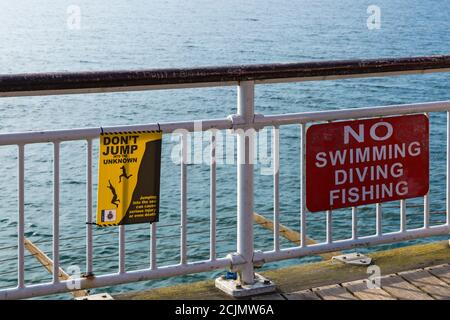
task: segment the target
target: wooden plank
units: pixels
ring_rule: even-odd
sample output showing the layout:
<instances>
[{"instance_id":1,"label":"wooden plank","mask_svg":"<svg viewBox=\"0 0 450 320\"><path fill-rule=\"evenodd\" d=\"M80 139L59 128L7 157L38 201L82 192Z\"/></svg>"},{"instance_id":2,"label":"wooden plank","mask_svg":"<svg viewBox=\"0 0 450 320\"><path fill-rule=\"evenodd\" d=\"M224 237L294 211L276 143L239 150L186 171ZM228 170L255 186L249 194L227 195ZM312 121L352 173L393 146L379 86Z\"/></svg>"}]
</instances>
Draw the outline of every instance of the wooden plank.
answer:
<instances>
[{"instance_id":1,"label":"wooden plank","mask_svg":"<svg viewBox=\"0 0 450 320\"><path fill-rule=\"evenodd\" d=\"M303 290L301 291L293 292L291 293L287 293L283 294L286 299L289 300L321 300L319 296L318 296L311 290Z\"/></svg>"},{"instance_id":2,"label":"wooden plank","mask_svg":"<svg viewBox=\"0 0 450 320\"><path fill-rule=\"evenodd\" d=\"M404 272L399 273L400 276L420 289L425 292L431 295L433 298L441 300L450 300L450 286L446 283L440 280L428 272L422 269L415 270Z\"/></svg>"},{"instance_id":3,"label":"wooden plank","mask_svg":"<svg viewBox=\"0 0 450 320\"><path fill-rule=\"evenodd\" d=\"M286 300L282 295L277 293L278 294L270 294L255 296L250 299L252 300Z\"/></svg>"},{"instance_id":4,"label":"wooden plank","mask_svg":"<svg viewBox=\"0 0 450 320\"><path fill-rule=\"evenodd\" d=\"M426 270L432 274L448 284L450 284L450 265L446 264L441 265L425 268L425 270Z\"/></svg>"},{"instance_id":5,"label":"wooden plank","mask_svg":"<svg viewBox=\"0 0 450 320\"><path fill-rule=\"evenodd\" d=\"M325 300L356 300L358 299L354 296L343 287L337 284L326 286L315 288L313 288L312 291Z\"/></svg>"},{"instance_id":6,"label":"wooden plank","mask_svg":"<svg viewBox=\"0 0 450 320\"><path fill-rule=\"evenodd\" d=\"M33 243L29 239L25 238L24 243L25 248L35 257L51 275L53 271L53 261L39 248ZM88 291L84 290L71 291L71 294L75 297L83 297L89 295ZM61 268L59 268L59 272L58 277L61 280L69 280L71 277Z\"/></svg>"},{"instance_id":7,"label":"wooden plank","mask_svg":"<svg viewBox=\"0 0 450 320\"><path fill-rule=\"evenodd\" d=\"M300 233L289 228L280 223L279 228L280 235L290 241L297 245L300 245L301 234ZM255 222L264 228L273 231L274 229L274 225L273 221L257 213L253 213L254 221ZM332 252L330 253L324 253L319 255L325 260L330 260L334 256L338 255L342 255L342 252ZM313 239L307 236L306 239L307 245L316 244L317 242Z\"/></svg>"},{"instance_id":8,"label":"wooden plank","mask_svg":"<svg viewBox=\"0 0 450 320\"><path fill-rule=\"evenodd\" d=\"M397 300L388 293L380 288L369 288L367 281L369 281L366 279L360 280L344 283L341 285L345 288L358 298L362 300Z\"/></svg>"},{"instance_id":9,"label":"wooden plank","mask_svg":"<svg viewBox=\"0 0 450 320\"><path fill-rule=\"evenodd\" d=\"M394 274L382 277L381 278L381 286L383 290L387 292L392 296L400 300L433 300L432 297L422 291L413 285L403 279L397 275Z\"/></svg>"}]
</instances>

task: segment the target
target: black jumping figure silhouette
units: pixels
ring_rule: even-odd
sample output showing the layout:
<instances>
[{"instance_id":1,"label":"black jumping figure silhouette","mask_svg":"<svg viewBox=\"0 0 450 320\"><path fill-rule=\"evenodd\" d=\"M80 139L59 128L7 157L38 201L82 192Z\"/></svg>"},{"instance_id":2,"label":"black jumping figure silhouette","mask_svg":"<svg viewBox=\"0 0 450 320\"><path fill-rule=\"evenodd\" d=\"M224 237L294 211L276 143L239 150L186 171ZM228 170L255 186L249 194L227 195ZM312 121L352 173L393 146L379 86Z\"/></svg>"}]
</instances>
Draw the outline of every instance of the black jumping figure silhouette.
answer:
<instances>
[{"instance_id":1,"label":"black jumping figure silhouette","mask_svg":"<svg viewBox=\"0 0 450 320\"><path fill-rule=\"evenodd\" d=\"M122 174L119 177L119 182L120 184L123 176L125 178L128 179L132 176L132 174L128 175L127 174L125 166L122 166L120 169L122 170Z\"/></svg>"},{"instance_id":2,"label":"black jumping figure silhouette","mask_svg":"<svg viewBox=\"0 0 450 320\"><path fill-rule=\"evenodd\" d=\"M117 207L118 207L118 204L120 201L118 198L117 194L115 189L111 183L109 179L109 186L107 186L111 191L113 195L111 202L113 204Z\"/></svg>"}]
</instances>

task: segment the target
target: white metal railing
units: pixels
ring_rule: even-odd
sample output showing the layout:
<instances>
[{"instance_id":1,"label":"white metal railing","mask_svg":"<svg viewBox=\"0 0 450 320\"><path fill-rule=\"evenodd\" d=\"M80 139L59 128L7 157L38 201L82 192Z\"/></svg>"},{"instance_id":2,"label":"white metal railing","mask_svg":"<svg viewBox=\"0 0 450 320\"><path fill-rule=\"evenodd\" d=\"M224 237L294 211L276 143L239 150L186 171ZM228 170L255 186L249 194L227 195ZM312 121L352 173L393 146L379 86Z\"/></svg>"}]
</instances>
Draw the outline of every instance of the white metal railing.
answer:
<instances>
[{"instance_id":1,"label":"white metal railing","mask_svg":"<svg viewBox=\"0 0 450 320\"><path fill-rule=\"evenodd\" d=\"M223 119L202 120L202 131L213 129L237 129L237 252L218 258L216 237L216 135L211 135L210 192L210 236L209 259L192 262L188 260L187 251L189 244L187 240L187 142L186 135L182 136L180 223L180 263L161 267L157 265L157 254L158 222L150 225L150 260L147 268L127 272L125 265L125 226L119 226L119 272L97 275L93 267L93 257L92 194L93 140L98 138L101 132L118 132L138 130L161 130L166 134L182 128L192 133L195 129L195 121L190 121L124 126L0 134L0 145L18 145L18 263L17 286L0 290L0 299L14 299L68 292L70 280L62 281L58 278L60 265L60 198L60 142L65 141L84 140L87 146L86 163L87 167L86 178L86 276L78 279L81 289L93 288L228 268L236 268L243 283L252 283L254 278L254 265L263 263L352 248L448 234L450 230L450 210L449 200L450 184L448 176L450 165L448 156L450 152L450 101L339 110L273 115L254 115L254 81L241 81L238 86L237 114ZM308 214L305 204L305 144L306 126L315 122L432 112L447 112L447 192L446 223L430 226L429 196L424 197L423 224L422 228L408 229L406 222L406 209L405 200L401 200L400 213L401 228L398 232L382 233L382 204L376 204L376 234L368 236L360 236L358 230L358 207L352 208L352 229L351 238L343 240L333 240L332 211L326 212L326 242L308 245L306 240L308 235L306 220ZM25 145L49 142L53 144L53 243L52 247L53 267L53 279L50 283L30 284L25 283L24 252L25 201L25 174L24 169ZM273 178L273 250L261 252L254 250L253 215L254 210L253 169L252 155L253 141L247 138L244 129L273 127L272 151L274 167ZM300 135L300 210L299 215L301 240L299 246L280 248L280 177L279 173L280 141L279 131L283 125L299 125Z\"/></svg>"},{"instance_id":2,"label":"white metal railing","mask_svg":"<svg viewBox=\"0 0 450 320\"><path fill-rule=\"evenodd\" d=\"M308 255L347 249L359 246L365 246L402 241L425 237L448 234L450 229L450 223L449 196L450 188L448 175L450 167L448 156L450 151L449 147L450 121L449 113L450 107L450 101L388 106L382 107L360 108L353 109L269 116L261 117L255 121L259 125L272 125L275 129L282 125L291 124L300 124L301 156L300 160L301 166L300 176L301 180L300 221L301 242L300 246L280 250L277 244L279 240L279 231L275 228L274 235L274 250L267 252L255 252L254 262L269 262ZM326 241L322 243L307 245L306 240L308 233L306 227L307 211L305 205L305 166L304 162L305 154L304 142L306 125L316 122L366 118L381 116L389 116L419 113L430 113L433 112L447 112L447 189L446 196L447 202L446 223L440 225L430 226L429 200L428 195L424 196L424 224L422 228L408 229L406 222L406 200L400 200L400 230L396 232L382 233L382 207L381 203L376 204L376 231L375 235L360 237L357 230L358 214L358 207L352 207L352 235L350 239L333 241L332 212L327 210L326 219ZM279 185L279 172L274 172L274 221L278 221ZM278 144L278 139L274 139L274 144ZM274 153L274 163L278 155ZM276 146L273 150L279 150Z\"/></svg>"}]
</instances>

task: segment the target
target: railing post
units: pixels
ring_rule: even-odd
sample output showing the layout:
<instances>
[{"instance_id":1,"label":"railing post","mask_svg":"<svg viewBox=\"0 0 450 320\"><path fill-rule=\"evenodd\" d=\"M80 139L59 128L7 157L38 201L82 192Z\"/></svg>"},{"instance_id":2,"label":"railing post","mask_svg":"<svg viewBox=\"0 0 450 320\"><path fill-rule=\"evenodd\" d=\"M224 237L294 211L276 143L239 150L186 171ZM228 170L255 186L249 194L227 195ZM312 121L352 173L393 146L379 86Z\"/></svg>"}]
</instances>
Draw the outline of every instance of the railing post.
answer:
<instances>
[{"instance_id":1,"label":"railing post","mask_svg":"<svg viewBox=\"0 0 450 320\"><path fill-rule=\"evenodd\" d=\"M25 256L24 252L25 248L24 246L25 234L25 181L25 174L24 145L20 144L18 147L18 209L19 213L18 226L18 288L25 288Z\"/></svg>"},{"instance_id":2,"label":"railing post","mask_svg":"<svg viewBox=\"0 0 450 320\"><path fill-rule=\"evenodd\" d=\"M230 260L230 269L238 272L238 278L235 280L222 276L216 279L215 284L217 288L234 297L243 297L272 292L276 290L275 284L268 279L254 272L255 262L259 268L264 262L254 250L254 232L253 228L254 204L254 151L256 134L256 130L254 122L255 115L254 108L254 81L241 81L238 86L237 104L238 106L237 114L230 116L237 138L237 252L228 256Z\"/></svg>"},{"instance_id":3,"label":"railing post","mask_svg":"<svg viewBox=\"0 0 450 320\"><path fill-rule=\"evenodd\" d=\"M239 83L238 90L237 103L238 107L237 114L244 123L243 130L237 130L237 253L245 259L246 263L240 266L239 273L239 279L242 284L254 284L253 256L254 252L253 233L253 207L254 203L253 176L254 164L253 166L254 137L254 133L252 125L254 118L254 83L250 81L244 81ZM249 133L247 130L253 130Z\"/></svg>"}]
</instances>

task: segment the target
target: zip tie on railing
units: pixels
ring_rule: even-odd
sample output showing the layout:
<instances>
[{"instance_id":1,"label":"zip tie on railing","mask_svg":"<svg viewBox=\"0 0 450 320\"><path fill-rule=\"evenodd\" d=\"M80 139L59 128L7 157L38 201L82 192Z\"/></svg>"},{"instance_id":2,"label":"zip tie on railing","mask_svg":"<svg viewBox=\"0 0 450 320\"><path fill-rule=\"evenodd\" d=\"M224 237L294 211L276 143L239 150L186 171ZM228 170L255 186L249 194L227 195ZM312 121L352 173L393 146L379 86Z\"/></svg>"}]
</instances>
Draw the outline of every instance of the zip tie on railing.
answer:
<instances>
[{"instance_id":1,"label":"zip tie on railing","mask_svg":"<svg viewBox=\"0 0 450 320\"><path fill-rule=\"evenodd\" d=\"M102 126L100 126L101 134L102 136L104 133L104 131Z\"/></svg>"}]
</instances>

